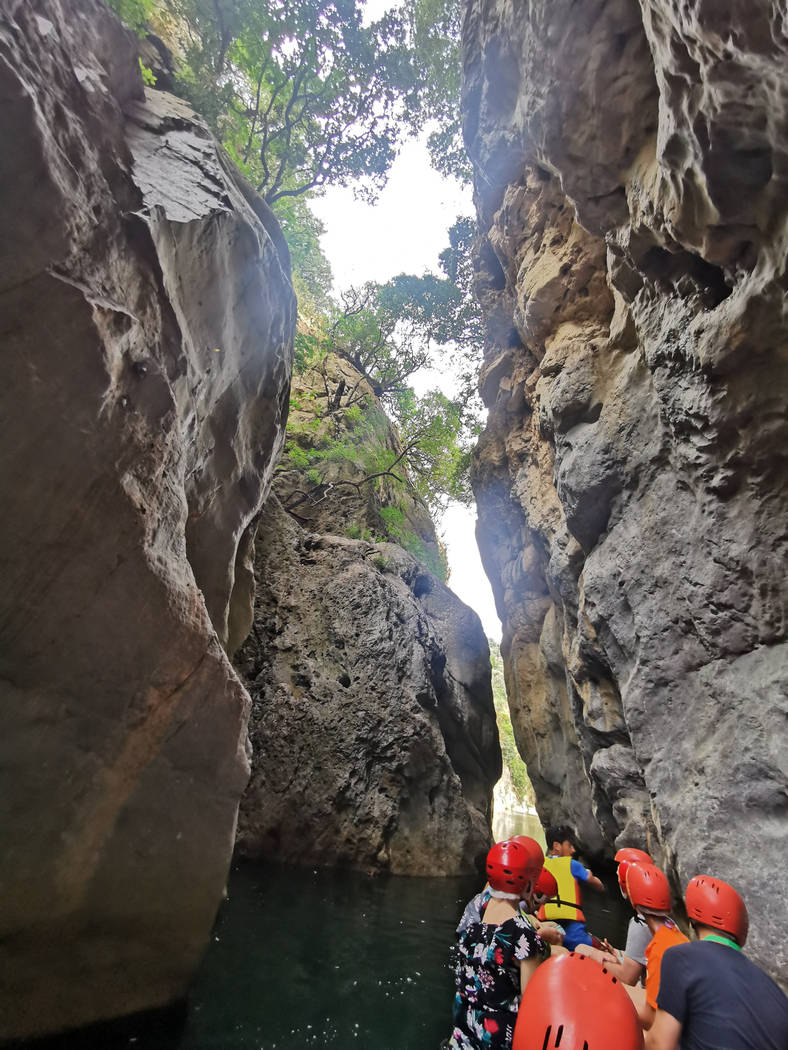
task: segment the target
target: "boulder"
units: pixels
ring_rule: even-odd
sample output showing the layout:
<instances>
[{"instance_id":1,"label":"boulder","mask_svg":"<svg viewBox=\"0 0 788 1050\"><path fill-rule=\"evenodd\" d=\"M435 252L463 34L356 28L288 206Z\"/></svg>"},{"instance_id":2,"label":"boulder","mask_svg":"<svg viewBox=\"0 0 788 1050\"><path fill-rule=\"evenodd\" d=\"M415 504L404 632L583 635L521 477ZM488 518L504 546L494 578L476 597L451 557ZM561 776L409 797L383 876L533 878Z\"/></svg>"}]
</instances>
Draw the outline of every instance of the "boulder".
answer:
<instances>
[{"instance_id":1,"label":"boulder","mask_svg":"<svg viewBox=\"0 0 788 1050\"><path fill-rule=\"evenodd\" d=\"M228 162L204 125L179 99L142 88L135 39L99 0L8 0L0 17L0 126L7 148L0 152L0 314L5 348L0 461L2 593L0 601L0 739L2 854L0 861L0 982L4 989L0 1039L30 1037L169 1003L183 996L207 942L231 858L239 799L246 785L248 696L226 655L251 625L252 578L245 559L284 436L295 311L286 249L275 220Z\"/></svg>"},{"instance_id":2,"label":"boulder","mask_svg":"<svg viewBox=\"0 0 788 1050\"><path fill-rule=\"evenodd\" d=\"M476 871L475 859L490 847L492 787L502 770L492 695L488 644L478 617L416 559L395 543L375 543L305 530L271 496L261 519L255 550L255 573L258 583L253 631L235 660L252 696L250 734L254 749L252 774L239 816L238 845L240 854L308 865L342 865L367 871L414 875L445 875Z\"/></svg>"}]
</instances>

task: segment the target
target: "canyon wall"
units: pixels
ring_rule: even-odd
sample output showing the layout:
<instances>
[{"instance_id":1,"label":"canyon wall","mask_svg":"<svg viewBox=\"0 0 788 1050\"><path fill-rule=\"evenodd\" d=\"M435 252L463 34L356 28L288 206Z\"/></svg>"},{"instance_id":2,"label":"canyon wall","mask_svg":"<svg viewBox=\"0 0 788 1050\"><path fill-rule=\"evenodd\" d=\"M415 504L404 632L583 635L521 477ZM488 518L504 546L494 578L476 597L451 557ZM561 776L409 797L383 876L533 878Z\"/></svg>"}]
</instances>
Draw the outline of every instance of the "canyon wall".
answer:
<instances>
[{"instance_id":1,"label":"canyon wall","mask_svg":"<svg viewBox=\"0 0 788 1050\"><path fill-rule=\"evenodd\" d=\"M475 871L475 857L489 849L492 789L502 770L492 694L488 644L477 615L460 601L424 563L436 566L439 545L428 511L394 475L406 479L405 462L399 461L390 475L363 480L401 452L398 437L366 379L346 362L330 354L322 363L294 377L288 444L260 522L255 547L256 598L253 630L235 659L251 695L252 774L239 816L238 849L242 855L308 865L343 865L367 871L414 875L445 875Z\"/></svg>"},{"instance_id":2,"label":"canyon wall","mask_svg":"<svg viewBox=\"0 0 788 1050\"><path fill-rule=\"evenodd\" d=\"M611 854L617 844L645 845L669 870L677 893L696 872L712 872L734 883L746 897L752 918L749 951L769 972L785 976L788 960L786 921L774 904L788 889L784 860L788 793L785 736L788 695L787 595L785 583L788 458L786 270L788 239L788 27L777 3L635 0L469 0L464 17L464 135L474 166L478 223L477 288L489 329L480 390L491 413L473 467L481 551L504 625L503 649L511 714L544 822L571 821L591 854Z\"/></svg>"},{"instance_id":3,"label":"canyon wall","mask_svg":"<svg viewBox=\"0 0 788 1050\"><path fill-rule=\"evenodd\" d=\"M31 1036L164 1004L183 996L206 944L228 872L240 796L246 784L248 695L224 654L248 633L252 613L251 537L284 436L295 311L286 246L270 213L233 170L199 119L173 95L143 90L134 39L98 0L9 0L0 15L0 219L0 305L5 371L0 397L4 440L0 455L2 595L0 609L0 824L3 830L0 907L0 1038Z\"/></svg>"}]
</instances>

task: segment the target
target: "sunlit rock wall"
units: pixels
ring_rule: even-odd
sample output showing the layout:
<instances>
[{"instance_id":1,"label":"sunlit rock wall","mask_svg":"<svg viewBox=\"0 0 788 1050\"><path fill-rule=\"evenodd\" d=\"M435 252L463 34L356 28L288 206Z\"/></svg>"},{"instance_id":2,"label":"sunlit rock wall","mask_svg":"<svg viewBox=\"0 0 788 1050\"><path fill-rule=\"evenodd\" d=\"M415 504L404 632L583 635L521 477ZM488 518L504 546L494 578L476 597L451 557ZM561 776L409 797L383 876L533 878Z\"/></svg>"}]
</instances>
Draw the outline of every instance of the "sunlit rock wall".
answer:
<instances>
[{"instance_id":1,"label":"sunlit rock wall","mask_svg":"<svg viewBox=\"0 0 788 1050\"><path fill-rule=\"evenodd\" d=\"M769 971L785 975L788 958L785 918L773 905L788 889L784 857L788 795L785 732L788 709L785 583L788 371L785 267L788 232L788 28L779 4L609 0L470 1L464 23L464 131L474 166L479 231L478 288L490 331L480 386L491 415L474 462L480 547L502 617L508 693L516 730L544 819L575 822L588 849L601 852L626 843L648 846L672 874L677 891L698 871L732 880L747 898L752 918L750 951Z\"/></svg>"},{"instance_id":2,"label":"sunlit rock wall","mask_svg":"<svg viewBox=\"0 0 788 1050\"><path fill-rule=\"evenodd\" d=\"M0 1039L39 1034L170 1002L183 995L207 942L232 853L238 803L247 779L246 730L249 698L224 653L251 625L252 578L244 560L284 432L294 318L288 259L276 224L222 157L205 127L178 99L142 88L134 39L98 0L9 0L0 12L0 321L3 337L0 557L3 583L0 610L0 886Z\"/></svg>"}]
</instances>

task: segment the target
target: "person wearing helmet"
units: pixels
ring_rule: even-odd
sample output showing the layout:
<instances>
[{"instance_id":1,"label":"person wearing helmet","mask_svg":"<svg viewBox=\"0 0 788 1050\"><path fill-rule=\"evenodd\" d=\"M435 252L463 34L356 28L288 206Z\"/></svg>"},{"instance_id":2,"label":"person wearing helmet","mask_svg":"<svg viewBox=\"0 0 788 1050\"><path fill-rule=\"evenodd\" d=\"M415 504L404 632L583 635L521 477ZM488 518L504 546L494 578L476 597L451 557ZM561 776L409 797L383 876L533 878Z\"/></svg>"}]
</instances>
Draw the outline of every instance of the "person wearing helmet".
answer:
<instances>
[{"instance_id":1,"label":"person wearing helmet","mask_svg":"<svg viewBox=\"0 0 788 1050\"><path fill-rule=\"evenodd\" d=\"M644 918L636 913L629 922L624 950L615 948L606 941L603 941L604 950L579 944L575 950L579 953L586 955L607 968L610 973L623 983L633 986L638 984L646 971L646 948L653 937ZM622 896L628 900L626 889L626 874L629 864L638 862L652 864L651 858L644 850L628 847L617 850L614 858L617 864L617 877Z\"/></svg>"},{"instance_id":2,"label":"person wearing helmet","mask_svg":"<svg viewBox=\"0 0 788 1050\"><path fill-rule=\"evenodd\" d=\"M557 921L564 929L564 946L571 951L579 944L594 945L594 940L586 928L584 916L580 906L581 901L580 884L591 886L600 891L604 890L604 884L578 861L572 858L575 851L573 831L569 826L560 825L546 828L545 832L548 851L544 864L557 881L559 893L558 900L545 906L539 913L539 918Z\"/></svg>"},{"instance_id":3,"label":"person wearing helmet","mask_svg":"<svg viewBox=\"0 0 788 1050\"><path fill-rule=\"evenodd\" d=\"M638 914L642 916L650 932L651 938L645 950L646 966L645 990L638 987L625 986L632 999L643 1027L647 1029L651 1027L656 1012L662 961L665 952L674 945L688 943L688 939L677 927L671 917L671 896L667 877L663 871L650 863L629 863L626 873L626 888L630 902Z\"/></svg>"},{"instance_id":4,"label":"person wearing helmet","mask_svg":"<svg viewBox=\"0 0 788 1050\"><path fill-rule=\"evenodd\" d=\"M572 953L547 961L534 975L523 994L514 1035L512 1050L601 1050L643 1050L643 1036L634 1007L617 979L579 954Z\"/></svg>"},{"instance_id":5,"label":"person wearing helmet","mask_svg":"<svg viewBox=\"0 0 788 1050\"><path fill-rule=\"evenodd\" d=\"M538 873L538 878L530 883L532 889L519 903L519 909L539 934L544 944L544 957L550 956L551 948L562 949L564 937L563 928L557 923L540 921L535 914L539 907L557 894L557 885L551 875L543 869L544 855L543 850L536 840L528 836L514 836L509 841L521 844L527 852L531 874ZM480 920L482 908L487 904L490 898L489 885L486 886L468 902L456 930L458 938L471 923ZM544 892L548 887L551 891L544 897Z\"/></svg>"},{"instance_id":6,"label":"person wearing helmet","mask_svg":"<svg viewBox=\"0 0 788 1050\"><path fill-rule=\"evenodd\" d=\"M699 940L670 948L664 955L656 1016L645 1041L649 1050L784 1050L788 1045L788 1000L774 981L741 953L748 933L748 917L744 901L733 887L719 879L701 875L690 880L684 897L687 913Z\"/></svg>"},{"instance_id":7,"label":"person wearing helmet","mask_svg":"<svg viewBox=\"0 0 788 1050\"><path fill-rule=\"evenodd\" d=\"M521 843L507 840L493 845L487 857L488 896L486 902L482 901L479 919L470 921L459 937L458 958L455 973L454 1027L449 1043L450 1050L506 1050L510 1049L521 994L543 957L545 945L520 909L520 900L530 894L538 876L534 858Z\"/></svg>"},{"instance_id":8,"label":"person wearing helmet","mask_svg":"<svg viewBox=\"0 0 788 1050\"><path fill-rule=\"evenodd\" d=\"M522 846L526 852L527 864L530 878L528 884L529 890L535 886L538 877L542 870L544 855L542 848L536 840L528 836L514 836L507 840ZM486 883L483 889L468 902L456 930L459 937L472 922L480 921L483 908L490 900L490 883ZM532 906L529 892L520 903L523 914L527 913ZM487 855L483 855L486 873ZM537 929L538 924L532 923Z\"/></svg>"}]
</instances>

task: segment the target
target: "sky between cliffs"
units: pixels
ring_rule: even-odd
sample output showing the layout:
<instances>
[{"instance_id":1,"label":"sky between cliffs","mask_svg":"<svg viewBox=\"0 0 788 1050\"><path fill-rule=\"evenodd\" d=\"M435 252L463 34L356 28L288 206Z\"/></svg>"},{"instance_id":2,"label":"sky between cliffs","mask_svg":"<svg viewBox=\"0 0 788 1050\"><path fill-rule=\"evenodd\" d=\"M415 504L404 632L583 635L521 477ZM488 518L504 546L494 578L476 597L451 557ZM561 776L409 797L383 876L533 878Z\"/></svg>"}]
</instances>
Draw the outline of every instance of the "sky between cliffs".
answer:
<instances>
[{"instance_id":1,"label":"sky between cliffs","mask_svg":"<svg viewBox=\"0 0 788 1050\"><path fill-rule=\"evenodd\" d=\"M473 214L470 189L439 175L431 167L423 141L408 141L390 171L389 181L374 206L355 199L351 189L329 188L322 197L309 205L326 227L320 243L332 267L336 291L370 280L383 282L400 273L420 274L426 270L439 274L438 255L448 244L447 232L457 216ZM447 548L451 589L479 614L487 636L499 642L502 628L496 613L491 588L482 567L474 536L475 511L456 504L450 506L438 527ZM451 394L452 375L425 371L412 377L418 394L436 386Z\"/></svg>"}]
</instances>

